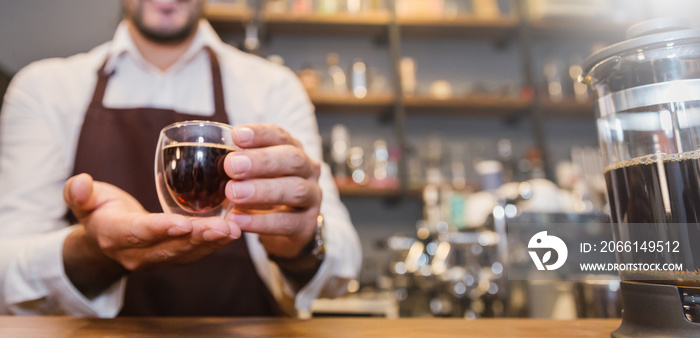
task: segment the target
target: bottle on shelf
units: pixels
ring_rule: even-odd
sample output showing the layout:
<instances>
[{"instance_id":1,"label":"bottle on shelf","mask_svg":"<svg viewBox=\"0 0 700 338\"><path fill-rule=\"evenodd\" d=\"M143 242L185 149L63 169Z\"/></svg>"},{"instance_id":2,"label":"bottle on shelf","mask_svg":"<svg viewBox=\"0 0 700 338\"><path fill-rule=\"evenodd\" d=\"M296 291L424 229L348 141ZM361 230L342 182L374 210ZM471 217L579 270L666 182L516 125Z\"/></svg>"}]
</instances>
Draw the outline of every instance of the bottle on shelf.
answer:
<instances>
[{"instance_id":1,"label":"bottle on shelf","mask_svg":"<svg viewBox=\"0 0 700 338\"><path fill-rule=\"evenodd\" d=\"M297 72L297 74L302 84L308 93L312 93L318 91L320 80L318 72L309 65L304 65L301 70Z\"/></svg>"},{"instance_id":2,"label":"bottle on shelf","mask_svg":"<svg viewBox=\"0 0 700 338\"><path fill-rule=\"evenodd\" d=\"M387 175L387 171L389 155L387 144L384 139L377 139L373 145L372 159L373 173L372 177L374 182L380 182L386 179Z\"/></svg>"},{"instance_id":3,"label":"bottle on shelf","mask_svg":"<svg viewBox=\"0 0 700 338\"><path fill-rule=\"evenodd\" d=\"M396 167L396 159L391 156L387 143L384 139L377 139L373 145L372 160L371 164L372 168L372 175L370 185L371 187L380 188L397 188L398 186Z\"/></svg>"},{"instance_id":4,"label":"bottle on shelf","mask_svg":"<svg viewBox=\"0 0 700 338\"><path fill-rule=\"evenodd\" d=\"M208 0L209 3L226 3L238 8L247 8L248 6L248 0ZM271 2L275 0L269 0ZM283 0L281 1L286 1L284 0Z\"/></svg>"},{"instance_id":5,"label":"bottle on shelf","mask_svg":"<svg viewBox=\"0 0 700 338\"><path fill-rule=\"evenodd\" d=\"M268 0L265 4L265 11L266 11L270 13L284 13L288 11L289 9L288 4L288 0Z\"/></svg>"},{"instance_id":6,"label":"bottle on shelf","mask_svg":"<svg viewBox=\"0 0 700 338\"><path fill-rule=\"evenodd\" d=\"M350 14L357 14L364 10L363 6L363 1L361 0L347 0L347 6L346 4L347 12ZM365 1L364 1L365 4L367 2Z\"/></svg>"},{"instance_id":7,"label":"bottle on shelf","mask_svg":"<svg viewBox=\"0 0 700 338\"><path fill-rule=\"evenodd\" d=\"M395 146L389 148L389 157L386 172L387 170L387 180L394 183L392 185L397 188L398 188L400 184L399 180L398 171L398 164L402 155L400 148Z\"/></svg>"},{"instance_id":8,"label":"bottle on shelf","mask_svg":"<svg viewBox=\"0 0 700 338\"><path fill-rule=\"evenodd\" d=\"M292 0L294 1L292 7L292 12L296 14L308 14L313 12L313 0Z\"/></svg>"},{"instance_id":9,"label":"bottle on shelf","mask_svg":"<svg viewBox=\"0 0 700 338\"><path fill-rule=\"evenodd\" d=\"M350 134L347 128L341 124L336 124L331 128L330 142L324 157L331 166L331 171L335 182L338 187L366 186L367 188L384 189L398 189L399 185L398 170L398 162L401 155L398 147L389 147L388 142L382 138L374 140L370 149L366 150L360 146L353 146L350 141Z\"/></svg>"},{"instance_id":10,"label":"bottle on shelf","mask_svg":"<svg viewBox=\"0 0 700 338\"><path fill-rule=\"evenodd\" d=\"M348 91L346 75L342 68L339 65L339 58L338 54L334 53L329 53L326 58L326 62L327 66L326 75L324 82L325 91L329 94L335 95L342 96L346 95Z\"/></svg>"},{"instance_id":11,"label":"bottle on shelf","mask_svg":"<svg viewBox=\"0 0 700 338\"><path fill-rule=\"evenodd\" d=\"M402 91L404 96L411 96L415 94L417 82L416 81L416 63L414 58L408 57L403 57L400 61L399 66L399 70L400 74Z\"/></svg>"},{"instance_id":12,"label":"bottle on shelf","mask_svg":"<svg viewBox=\"0 0 700 338\"><path fill-rule=\"evenodd\" d=\"M488 19L492 19L499 18L502 14L497 0L472 0L472 8L475 15L480 18Z\"/></svg>"},{"instance_id":13,"label":"bottle on shelf","mask_svg":"<svg viewBox=\"0 0 700 338\"><path fill-rule=\"evenodd\" d=\"M590 98L588 86L582 83L579 79L582 76L583 72L581 65L583 60L579 55L575 54L570 57L571 60L568 72L572 85L573 95L576 101L582 103L589 102Z\"/></svg>"},{"instance_id":14,"label":"bottle on shelf","mask_svg":"<svg viewBox=\"0 0 700 338\"><path fill-rule=\"evenodd\" d=\"M426 170L426 180L427 182L423 190L424 218L426 222L427 229L432 233L436 232L437 224L443 220L443 215L441 203L441 194L442 176L439 169L433 167Z\"/></svg>"},{"instance_id":15,"label":"bottle on shelf","mask_svg":"<svg viewBox=\"0 0 700 338\"><path fill-rule=\"evenodd\" d=\"M445 80L436 80L431 83L429 91L431 97L435 99L442 100L450 99L453 95L453 91L452 86L450 82Z\"/></svg>"},{"instance_id":16,"label":"bottle on shelf","mask_svg":"<svg viewBox=\"0 0 700 338\"><path fill-rule=\"evenodd\" d=\"M452 147L451 158L451 163L450 167L452 176L451 183L451 193L448 199L449 216L449 225L458 230L466 229L467 225L465 215L465 206L467 198L469 192L467 188L466 173L466 169L463 156L464 152L462 145L456 145Z\"/></svg>"},{"instance_id":17,"label":"bottle on shelf","mask_svg":"<svg viewBox=\"0 0 700 338\"><path fill-rule=\"evenodd\" d=\"M572 0L562 1L540 0L534 0L532 1L527 1L527 5L530 18L536 20L559 19L578 20L609 19L611 11L611 4L617 1L595 0ZM627 11L636 6L627 6Z\"/></svg>"},{"instance_id":18,"label":"bottle on shelf","mask_svg":"<svg viewBox=\"0 0 700 338\"><path fill-rule=\"evenodd\" d=\"M365 63L360 59L356 59L353 63L351 69L351 91L354 97L359 98L363 98L367 96L368 92L368 82L367 67Z\"/></svg>"},{"instance_id":19,"label":"bottle on shelf","mask_svg":"<svg viewBox=\"0 0 700 338\"><path fill-rule=\"evenodd\" d=\"M333 126L331 133L331 155L333 174L337 184L342 186L348 184L347 180L348 180L347 174L348 168L347 163L350 147L350 137L347 129L343 124L338 124Z\"/></svg>"},{"instance_id":20,"label":"bottle on shelf","mask_svg":"<svg viewBox=\"0 0 700 338\"><path fill-rule=\"evenodd\" d=\"M369 184L369 175L367 175L366 164L364 157L365 156L363 147L355 146L350 149L349 155L347 159L347 163L351 174L351 178L353 182L359 185L363 186Z\"/></svg>"},{"instance_id":21,"label":"bottle on shelf","mask_svg":"<svg viewBox=\"0 0 700 338\"><path fill-rule=\"evenodd\" d=\"M245 29L245 38L243 44L244 49L249 52L255 54L260 48L259 29L257 21L252 20L246 24Z\"/></svg>"},{"instance_id":22,"label":"bottle on shelf","mask_svg":"<svg viewBox=\"0 0 700 338\"><path fill-rule=\"evenodd\" d=\"M443 141L436 135L432 135L426 139L426 150L424 159L425 167L425 185L423 190L424 212L424 218L431 233L435 233L438 222L444 222L446 218L444 203L444 195L443 187L445 178L442 171L443 159Z\"/></svg>"},{"instance_id":23,"label":"bottle on shelf","mask_svg":"<svg viewBox=\"0 0 700 338\"><path fill-rule=\"evenodd\" d=\"M513 151L511 141L507 139L500 139L497 143L497 148L498 158L502 165L503 170L502 173L502 182L506 183L514 181L515 177L516 166L515 162L513 158Z\"/></svg>"},{"instance_id":24,"label":"bottle on shelf","mask_svg":"<svg viewBox=\"0 0 700 338\"><path fill-rule=\"evenodd\" d=\"M562 62L558 60L551 60L545 64L543 71L546 84L546 91L548 95L549 100L553 102L559 102L563 101L564 97L564 87L562 83L563 77L563 70L564 66Z\"/></svg>"},{"instance_id":25,"label":"bottle on shelf","mask_svg":"<svg viewBox=\"0 0 700 338\"><path fill-rule=\"evenodd\" d=\"M396 0L395 7L397 16L402 17L441 17L444 12L444 0Z\"/></svg>"},{"instance_id":26,"label":"bottle on shelf","mask_svg":"<svg viewBox=\"0 0 700 338\"><path fill-rule=\"evenodd\" d=\"M322 14L328 14L328 15L337 13L339 10L339 0L318 0L318 12Z\"/></svg>"},{"instance_id":27,"label":"bottle on shelf","mask_svg":"<svg viewBox=\"0 0 700 338\"><path fill-rule=\"evenodd\" d=\"M444 5L443 14L444 18L448 19L452 19L456 18L459 14L460 10L459 9L459 5L457 1L458 0L445 0Z\"/></svg>"}]
</instances>

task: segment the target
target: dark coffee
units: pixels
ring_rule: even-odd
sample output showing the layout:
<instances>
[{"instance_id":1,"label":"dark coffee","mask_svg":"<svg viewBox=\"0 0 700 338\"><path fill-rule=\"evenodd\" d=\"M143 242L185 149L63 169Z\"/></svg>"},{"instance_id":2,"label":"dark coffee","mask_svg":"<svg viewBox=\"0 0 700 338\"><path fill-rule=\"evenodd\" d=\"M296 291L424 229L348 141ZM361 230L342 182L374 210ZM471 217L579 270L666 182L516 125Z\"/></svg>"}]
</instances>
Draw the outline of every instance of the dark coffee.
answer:
<instances>
[{"instance_id":1,"label":"dark coffee","mask_svg":"<svg viewBox=\"0 0 700 338\"><path fill-rule=\"evenodd\" d=\"M163 148L163 168L166 185L171 195L178 205L186 211L193 213L202 213L210 211L218 207L225 199L225 186L229 179L224 170L224 160L226 155L236 149L223 145L208 143L188 143L170 145Z\"/></svg>"},{"instance_id":2,"label":"dark coffee","mask_svg":"<svg viewBox=\"0 0 700 338\"><path fill-rule=\"evenodd\" d=\"M700 209L700 150L678 154L654 154L611 165L605 170L605 174L612 219L616 224L613 228L616 239L640 243L651 240L678 244L677 251L649 252L641 250L617 253L619 262L630 263L682 263L684 271L655 271L621 272L623 279L646 280L650 282L700 287L700 275L697 268L700 263L700 250L697 245L700 241ZM638 223L652 223L647 226Z\"/></svg>"},{"instance_id":3,"label":"dark coffee","mask_svg":"<svg viewBox=\"0 0 700 338\"><path fill-rule=\"evenodd\" d=\"M700 221L700 152L689 152L680 154L660 154L650 155L615 164L606 168L605 177L613 221L617 223L696 223Z\"/></svg>"}]
</instances>

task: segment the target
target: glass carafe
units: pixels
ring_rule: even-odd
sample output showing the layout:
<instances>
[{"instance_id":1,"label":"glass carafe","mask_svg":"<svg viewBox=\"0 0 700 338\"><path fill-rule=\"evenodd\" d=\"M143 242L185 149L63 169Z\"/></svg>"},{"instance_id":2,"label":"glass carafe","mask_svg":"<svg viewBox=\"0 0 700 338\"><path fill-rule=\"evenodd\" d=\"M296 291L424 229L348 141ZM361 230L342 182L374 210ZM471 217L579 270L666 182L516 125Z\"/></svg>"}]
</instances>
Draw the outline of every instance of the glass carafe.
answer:
<instances>
[{"instance_id":1,"label":"glass carafe","mask_svg":"<svg viewBox=\"0 0 700 338\"><path fill-rule=\"evenodd\" d=\"M657 263L660 269L638 269L620 270L621 279L636 284L653 284L672 285L679 289L684 316L690 322L700 322L698 306L693 297L683 297L683 292L697 293L694 288L700 287L700 275L697 270L700 260L700 30L685 28L677 19L665 18L642 23L628 29L628 40L606 48L589 57L584 64L584 82L589 85L595 100L596 120L602 155L615 241L623 243L622 249L616 252L619 264ZM659 311L652 308L644 311Z\"/></svg>"}]
</instances>

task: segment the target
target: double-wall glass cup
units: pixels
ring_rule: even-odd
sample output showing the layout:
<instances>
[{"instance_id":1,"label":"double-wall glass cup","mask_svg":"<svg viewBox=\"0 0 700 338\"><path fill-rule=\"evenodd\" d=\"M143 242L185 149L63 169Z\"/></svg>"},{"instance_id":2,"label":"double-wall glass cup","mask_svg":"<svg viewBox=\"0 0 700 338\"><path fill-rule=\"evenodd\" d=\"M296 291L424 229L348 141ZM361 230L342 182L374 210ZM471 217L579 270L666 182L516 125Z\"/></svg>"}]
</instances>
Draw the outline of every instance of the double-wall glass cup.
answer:
<instances>
[{"instance_id":1,"label":"double-wall glass cup","mask_svg":"<svg viewBox=\"0 0 700 338\"><path fill-rule=\"evenodd\" d=\"M238 150L232 139L232 127L226 124L204 121L186 121L172 124L164 128L160 133L155 156L155 170L156 186L159 200L164 212L193 216L217 216L224 215L232 206L225 197L225 186L230 179L224 171L224 162L227 154Z\"/></svg>"}]
</instances>

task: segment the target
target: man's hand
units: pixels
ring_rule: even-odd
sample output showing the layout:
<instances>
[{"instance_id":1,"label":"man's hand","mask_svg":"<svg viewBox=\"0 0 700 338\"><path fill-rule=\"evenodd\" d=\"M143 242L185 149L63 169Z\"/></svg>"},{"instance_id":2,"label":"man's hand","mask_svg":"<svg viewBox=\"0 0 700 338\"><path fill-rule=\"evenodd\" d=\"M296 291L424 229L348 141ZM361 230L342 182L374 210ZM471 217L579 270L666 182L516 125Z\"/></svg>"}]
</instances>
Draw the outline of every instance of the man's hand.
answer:
<instances>
[{"instance_id":1,"label":"man's hand","mask_svg":"<svg viewBox=\"0 0 700 338\"><path fill-rule=\"evenodd\" d=\"M80 174L69 179L64 186L64 199L80 222L80 226L67 237L63 249L65 271L72 283L87 296L98 294L128 271L165 267L195 261L226 245L241 236L241 230L232 223L217 217L190 219L182 215L166 214L151 214L146 212L136 199L117 187L103 182L95 182L88 174Z\"/></svg>"},{"instance_id":2,"label":"man's hand","mask_svg":"<svg viewBox=\"0 0 700 338\"><path fill-rule=\"evenodd\" d=\"M228 182L226 189L226 197L235 204L235 210L229 217L241 230L258 234L261 242L269 254L284 258L293 258L299 255L304 247L310 242L314 235L321 203L322 191L318 184L320 172L320 164L307 156L299 142L278 126L270 124L248 124L235 127L233 133L234 142L243 150L230 153L227 157L225 167L226 172L233 180Z\"/></svg>"}]
</instances>

